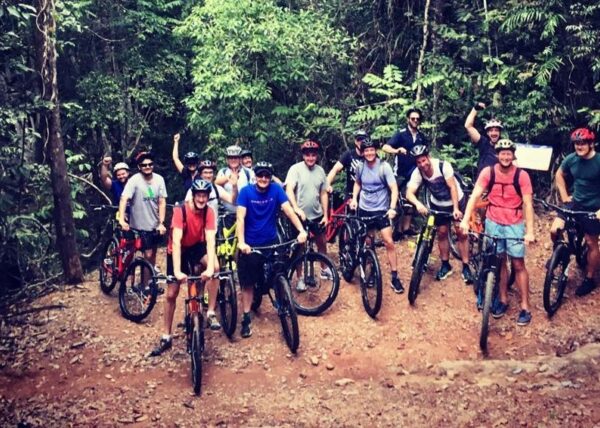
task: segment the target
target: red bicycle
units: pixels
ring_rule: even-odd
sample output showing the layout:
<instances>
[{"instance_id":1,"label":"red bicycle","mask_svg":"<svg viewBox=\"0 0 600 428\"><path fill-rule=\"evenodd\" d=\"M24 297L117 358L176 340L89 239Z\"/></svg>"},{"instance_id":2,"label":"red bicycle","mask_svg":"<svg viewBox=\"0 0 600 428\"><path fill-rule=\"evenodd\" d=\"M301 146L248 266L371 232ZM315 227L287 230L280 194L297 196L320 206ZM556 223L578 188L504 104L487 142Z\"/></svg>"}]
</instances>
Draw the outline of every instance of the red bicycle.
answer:
<instances>
[{"instance_id":1,"label":"red bicycle","mask_svg":"<svg viewBox=\"0 0 600 428\"><path fill-rule=\"evenodd\" d=\"M333 243L345 221L344 215L348 214L349 206L351 199L349 195L334 209L333 207L335 198L340 199L338 195L329 194L328 221L325 226L326 239L328 243Z\"/></svg>"}]
</instances>

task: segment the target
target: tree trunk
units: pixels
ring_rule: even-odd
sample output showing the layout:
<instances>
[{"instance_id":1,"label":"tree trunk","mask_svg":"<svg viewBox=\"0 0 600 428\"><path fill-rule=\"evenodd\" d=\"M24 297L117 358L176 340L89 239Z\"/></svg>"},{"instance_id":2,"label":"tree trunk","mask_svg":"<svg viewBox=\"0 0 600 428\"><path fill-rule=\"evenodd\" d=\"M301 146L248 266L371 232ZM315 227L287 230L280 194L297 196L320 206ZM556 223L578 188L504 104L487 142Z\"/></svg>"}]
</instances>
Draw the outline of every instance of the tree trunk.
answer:
<instances>
[{"instance_id":1,"label":"tree trunk","mask_svg":"<svg viewBox=\"0 0 600 428\"><path fill-rule=\"evenodd\" d=\"M45 141L46 151L46 157L50 167L50 177L54 204L53 217L56 230L56 241L64 272L65 281L69 283L75 283L83 281L83 273L76 242L71 199L71 189L67 174L67 168L63 142L61 133L60 108L58 96L56 65L56 50L54 40L56 35L54 18L55 10L54 0L35 0L36 16L34 30L37 71L40 77L40 83L41 99L49 102L51 106L44 116L42 137Z\"/></svg>"},{"instance_id":2,"label":"tree trunk","mask_svg":"<svg viewBox=\"0 0 600 428\"><path fill-rule=\"evenodd\" d=\"M424 12L423 29L423 39L418 61L416 75L417 85L416 102L420 101L421 97L422 87L421 83L419 82L422 77L423 71L423 66L429 33L429 18L430 0L426 0Z\"/></svg>"}]
</instances>

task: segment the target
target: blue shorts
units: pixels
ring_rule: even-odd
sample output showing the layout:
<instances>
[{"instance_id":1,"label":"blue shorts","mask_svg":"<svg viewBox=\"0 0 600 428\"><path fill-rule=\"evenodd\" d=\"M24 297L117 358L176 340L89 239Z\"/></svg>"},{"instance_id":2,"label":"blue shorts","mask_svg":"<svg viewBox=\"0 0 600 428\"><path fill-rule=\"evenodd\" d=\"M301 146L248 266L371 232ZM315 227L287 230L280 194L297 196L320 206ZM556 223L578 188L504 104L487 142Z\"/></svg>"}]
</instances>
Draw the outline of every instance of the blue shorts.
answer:
<instances>
[{"instance_id":1,"label":"blue shorts","mask_svg":"<svg viewBox=\"0 0 600 428\"><path fill-rule=\"evenodd\" d=\"M525 226L523 222L518 224L510 225L501 225L496 223L491 220L486 218L485 223L485 233L491 236L495 236L503 238L515 238L522 239L525 234ZM525 245L523 241L508 239L502 239L498 241L497 250L497 254L507 253L510 257L517 258L524 258L525 254Z\"/></svg>"}]
</instances>

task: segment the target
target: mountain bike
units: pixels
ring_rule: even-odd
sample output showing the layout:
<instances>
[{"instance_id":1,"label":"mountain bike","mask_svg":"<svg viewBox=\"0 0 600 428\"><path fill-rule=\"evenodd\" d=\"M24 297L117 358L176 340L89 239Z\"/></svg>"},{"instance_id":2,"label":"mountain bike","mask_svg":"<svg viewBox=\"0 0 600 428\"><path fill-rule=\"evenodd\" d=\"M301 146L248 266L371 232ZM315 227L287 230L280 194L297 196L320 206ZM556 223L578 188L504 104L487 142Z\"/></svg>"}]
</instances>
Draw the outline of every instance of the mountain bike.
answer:
<instances>
[{"instance_id":1,"label":"mountain bike","mask_svg":"<svg viewBox=\"0 0 600 428\"><path fill-rule=\"evenodd\" d=\"M225 227L224 219L232 214L223 214L219 216L219 226L217 232L217 255L220 268L230 274L224 275L220 275L219 290L217 299L222 327L228 338L231 340L235 332L237 317L237 294L236 279L234 273L237 268L235 258L237 249L236 222L229 228Z\"/></svg>"},{"instance_id":2,"label":"mountain bike","mask_svg":"<svg viewBox=\"0 0 600 428\"><path fill-rule=\"evenodd\" d=\"M135 242L123 242L117 219L115 215L111 215L110 219L108 223L107 232L110 236L102 248L99 270L99 282L102 292L109 295L133 258L137 250L135 247ZM109 210L112 214L118 210L118 206L104 205L94 206L93 211ZM131 254L129 258L124 256ZM128 247L126 251L124 247Z\"/></svg>"},{"instance_id":3,"label":"mountain bike","mask_svg":"<svg viewBox=\"0 0 600 428\"><path fill-rule=\"evenodd\" d=\"M580 221L582 217L587 217L594 218L596 213L585 211L577 211L560 207L544 201L536 199L536 201L541 203L545 208L553 210L562 215L565 221L565 225L564 229L558 231L558 237L555 243L552 254L546 265L546 272L543 291L543 301L544 307L549 317L552 317L561 306L568 281L568 277L571 259L571 256L575 256L575 259L579 267L584 271L587 264L587 255L588 249L584 236L584 232L581 226ZM566 232L567 238L564 240L564 232Z\"/></svg>"},{"instance_id":4,"label":"mountain bike","mask_svg":"<svg viewBox=\"0 0 600 428\"><path fill-rule=\"evenodd\" d=\"M308 240L304 245L296 247L301 251L296 251L287 269L287 277L289 282L293 300L297 313L308 316L315 316L321 314L331 306L337 297L339 290L340 280L336 267L329 257L314 250L315 233L322 233L322 227L309 222L305 222L305 227L308 232Z\"/></svg>"},{"instance_id":5,"label":"mountain bike","mask_svg":"<svg viewBox=\"0 0 600 428\"><path fill-rule=\"evenodd\" d=\"M264 272L263 279L255 284L254 297L252 308L255 312L260 306L264 295L268 296L280 319L283 335L287 345L292 353L296 353L300 341L300 337L296 310L293 301L289 283L286 275L292 249L292 246L298 242L294 240L267 246L252 247L251 252L260 255L264 260L263 268Z\"/></svg>"},{"instance_id":6,"label":"mountain bike","mask_svg":"<svg viewBox=\"0 0 600 428\"><path fill-rule=\"evenodd\" d=\"M329 243L333 243L338 235L340 230L344 223L344 218L341 216L349 213L349 204L351 200L351 196L347 195L339 205L334 210L333 205L337 195L329 194L328 217L328 221L325 228L326 240Z\"/></svg>"},{"instance_id":7,"label":"mountain bike","mask_svg":"<svg viewBox=\"0 0 600 428\"><path fill-rule=\"evenodd\" d=\"M483 353L487 355L487 346L489 330L489 317L493 303L498 299L499 293L499 286L502 258L497 253L497 247L500 240L509 240L523 242L522 238L502 238L482 233L478 236L483 237L482 264L480 274L481 278L476 283L478 287L478 295L483 296L482 319L479 344Z\"/></svg>"},{"instance_id":8,"label":"mountain bike","mask_svg":"<svg viewBox=\"0 0 600 428\"><path fill-rule=\"evenodd\" d=\"M453 215L450 213L429 208L426 222L421 231L417 239L417 245L414 257L412 263L412 271L408 294L409 303L413 306L418 295L423 274L425 272L433 246L438 226L435 223L437 218L453 220ZM452 228L451 224L448 228Z\"/></svg>"},{"instance_id":9,"label":"mountain bike","mask_svg":"<svg viewBox=\"0 0 600 428\"><path fill-rule=\"evenodd\" d=\"M382 277L380 265L375 249L375 241L372 237L368 237L368 224L385 216L360 217L353 215L344 215L346 220L339 233L340 269L345 280L349 282L353 279L356 267L359 267L361 297L364 309L371 318L376 318L382 304Z\"/></svg>"}]
</instances>

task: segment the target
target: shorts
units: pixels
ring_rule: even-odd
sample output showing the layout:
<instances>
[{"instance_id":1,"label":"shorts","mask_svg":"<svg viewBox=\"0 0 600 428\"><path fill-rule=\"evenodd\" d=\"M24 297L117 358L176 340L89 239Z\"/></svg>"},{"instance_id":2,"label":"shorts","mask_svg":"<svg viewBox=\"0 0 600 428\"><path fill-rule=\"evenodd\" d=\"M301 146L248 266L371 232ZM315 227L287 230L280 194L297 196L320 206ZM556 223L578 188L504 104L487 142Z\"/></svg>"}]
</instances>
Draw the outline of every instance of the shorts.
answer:
<instances>
[{"instance_id":1,"label":"shorts","mask_svg":"<svg viewBox=\"0 0 600 428\"><path fill-rule=\"evenodd\" d=\"M366 222L368 230L374 229L381 230L392 226L390 221L387 217L380 217L376 219ZM380 210L376 211L369 211L358 209L358 216L362 218L363 217L368 217L381 216L386 215L387 211Z\"/></svg>"},{"instance_id":2,"label":"shorts","mask_svg":"<svg viewBox=\"0 0 600 428\"><path fill-rule=\"evenodd\" d=\"M189 276L194 274L193 268L200 263L202 258L207 254L206 242L200 242L191 247L181 249L181 271ZM167 275L174 275L172 254L168 253L167 256Z\"/></svg>"},{"instance_id":3,"label":"shorts","mask_svg":"<svg viewBox=\"0 0 600 428\"><path fill-rule=\"evenodd\" d=\"M453 213L453 206L439 206L430 201L431 208L435 210L449 213ZM451 223L451 221L458 222L454 220L443 217L436 217L435 222L435 226L447 225ZM463 197L459 202L459 210L464 214L466 207L467 203L467 199L464 195Z\"/></svg>"},{"instance_id":4,"label":"shorts","mask_svg":"<svg viewBox=\"0 0 600 428\"><path fill-rule=\"evenodd\" d=\"M590 218L586 216L577 216L577 220L580 224L584 233L588 235L600 235L600 220L594 218ZM576 202L572 202L565 205L565 208L570 209L576 211L592 211L590 208L585 208L580 204ZM594 211L598 210L593 210Z\"/></svg>"},{"instance_id":5,"label":"shorts","mask_svg":"<svg viewBox=\"0 0 600 428\"><path fill-rule=\"evenodd\" d=\"M501 225L496 223L489 219L485 219L485 233L491 236L495 236L503 238L514 238L523 239L525 232L525 226L524 222L512 225ZM508 239L502 239L498 241L497 250L497 254L507 253L510 257L517 258L524 258L525 254L525 245L523 241Z\"/></svg>"},{"instance_id":6,"label":"shorts","mask_svg":"<svg viewBox=\"0 0 600 428\"><path fill-rule=\"evenodd\" d=\"M311 233L314 235L318 235L322 234L325 230L325 226L320 224L323 218L323 216L321 216L314 219L310 220L307 219L304 224L306 229L309 234Z\"/></svg>"},{"instance_id":7,"label":"shorts","mask_svg":"<svg viewBox=\"0 0 600 428\"><path fill-rule=\"evenodd\" d=\"M242 288L254 287L255 284L263 282L264 274L264 266L265 258L263 255L255 253L245 254L240 252L239 255L237 265L239 282Z\"/></svg>"},{"instance_id":8,"label":"shorts","mask_svg":"<svg viewBox=\"0 0 600 428\"><path fill-rule=\"evenodd\" d=\"M141 251L150 250L156 250L158 246L162 244L163 240L163 236L159 234L156 230L150 231L144 231L140 230L139 233L141 238L142 246Z\"/></svg>"}]
</instances>

